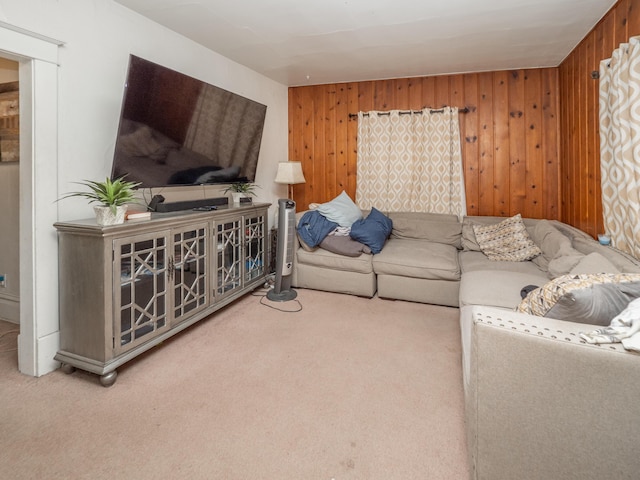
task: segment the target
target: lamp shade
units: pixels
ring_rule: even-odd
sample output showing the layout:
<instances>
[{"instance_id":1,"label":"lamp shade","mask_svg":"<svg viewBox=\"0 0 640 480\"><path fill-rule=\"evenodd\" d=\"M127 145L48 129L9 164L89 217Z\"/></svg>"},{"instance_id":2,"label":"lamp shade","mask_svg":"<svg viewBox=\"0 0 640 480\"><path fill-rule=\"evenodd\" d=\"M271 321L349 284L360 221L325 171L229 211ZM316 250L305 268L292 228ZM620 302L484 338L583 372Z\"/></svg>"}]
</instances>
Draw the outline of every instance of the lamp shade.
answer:
<instances>
[{"instance_id":1,"label":"lamp shade","mask_svg":"<svg viewBox=\"0 0 640 480\"><path fill-rule=\"evenodd\" d=\"M278 168L275 180L276 183L285 184L298 184L305 183L305 180L302 169L301 162L295 161L290 161L288 162L281 162L278 164Z\"/></svg>"}]
</instances>

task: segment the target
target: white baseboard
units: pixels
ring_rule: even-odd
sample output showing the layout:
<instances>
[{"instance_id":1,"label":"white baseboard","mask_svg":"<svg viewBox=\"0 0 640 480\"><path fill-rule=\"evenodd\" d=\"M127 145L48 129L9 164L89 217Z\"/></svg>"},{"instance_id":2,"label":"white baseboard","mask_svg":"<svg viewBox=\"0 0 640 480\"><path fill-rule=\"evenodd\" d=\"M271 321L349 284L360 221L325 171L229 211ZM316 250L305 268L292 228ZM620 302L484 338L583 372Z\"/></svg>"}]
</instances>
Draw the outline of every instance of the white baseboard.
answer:
<instances>
[{"instance_id":1,"label":"white baseboard","mask_svg":"<svg viewBox=\"0 0 640 480\"><path fill-rule=\"evenodd\" d=\"M60 336L58 331L53 333L38 339L37 352L38 350L38 367L37 376L41 376L51 372L59 368L61 363L53 359L60 347Z\"/></svg>"}]
</instances>

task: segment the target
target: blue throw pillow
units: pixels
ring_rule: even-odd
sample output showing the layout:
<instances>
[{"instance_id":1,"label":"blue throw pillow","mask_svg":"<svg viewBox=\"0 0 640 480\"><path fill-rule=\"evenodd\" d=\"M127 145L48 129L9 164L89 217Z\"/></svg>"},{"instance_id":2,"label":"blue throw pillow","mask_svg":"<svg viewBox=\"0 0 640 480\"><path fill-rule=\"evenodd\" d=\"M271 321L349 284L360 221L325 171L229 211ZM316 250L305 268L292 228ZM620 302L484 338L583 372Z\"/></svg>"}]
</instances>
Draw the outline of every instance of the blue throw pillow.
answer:
<instances>
[{"instance_id":1,"label":"blue throw pillow","mask_svg":"<svg viewBox=\"0 0 640 480\"><path fill-rule=\"evenodd\" d=\"M373 208L370 213L365 219L358 220L352 224L350 234L351 238L368 246L374 254L379 253L383 247L392 230L392 220L377 209Z\"/></svg>"}]
</instances>

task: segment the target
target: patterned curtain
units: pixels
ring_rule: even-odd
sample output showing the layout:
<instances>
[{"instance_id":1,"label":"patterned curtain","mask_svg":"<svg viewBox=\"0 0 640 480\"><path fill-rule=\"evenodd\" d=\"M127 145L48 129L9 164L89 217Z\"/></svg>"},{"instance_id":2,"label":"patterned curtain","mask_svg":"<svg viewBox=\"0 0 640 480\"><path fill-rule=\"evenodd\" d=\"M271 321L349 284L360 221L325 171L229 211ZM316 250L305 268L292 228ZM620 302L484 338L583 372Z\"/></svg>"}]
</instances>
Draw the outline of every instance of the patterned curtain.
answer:
<instances>
[{"instance_id":1,"label":"patterned curtain","mask_svg":"<svg viewBox=\"0 0 640 480\"><path fill-rule=\"evenodd\" d=\"M603 60L600 65L600 93L599 91L601 158L601 179L604 223L605 231L611 235L612 245L621 250L640 258L640 204L639 200L640 184L640 37L634 37L614 51L611 59Z\"/></svg>"},{"instance_id":2,"label":"patterned curtain","mask_svg":"<svg viewBox=\"0 0 640 480\"><path fill-rule=\"evenodd\" d=\"M416 112L393 111L387 112L358 112L358 146L356 203L363 209L374 207L382 211L428 212L454 214L461 216L466 214L458 116L458 108L446 108L439 110L426 109Z\"/></svg>"}]
</instances>

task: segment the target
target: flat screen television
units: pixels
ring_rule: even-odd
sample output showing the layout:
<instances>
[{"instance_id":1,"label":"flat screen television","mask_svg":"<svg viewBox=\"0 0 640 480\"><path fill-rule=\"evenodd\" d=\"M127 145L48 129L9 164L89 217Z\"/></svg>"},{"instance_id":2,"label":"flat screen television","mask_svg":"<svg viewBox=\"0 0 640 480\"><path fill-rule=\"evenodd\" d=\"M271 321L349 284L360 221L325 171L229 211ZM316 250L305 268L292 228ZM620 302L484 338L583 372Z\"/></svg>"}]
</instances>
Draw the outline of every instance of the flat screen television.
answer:
<instances>
[{"instance_id":1,"label":"flat screen television","mask_svg":"<svg viewBox=\"0 0 640 480\"><path fill-rule=\"evenodd\" d=\"M113 179L123 177L128 181L141 182L140 188L194 185L255 181L255 177L267 106L141 58L131 55L129 63L111 175Z\"/></svg>"}]
</instances>

